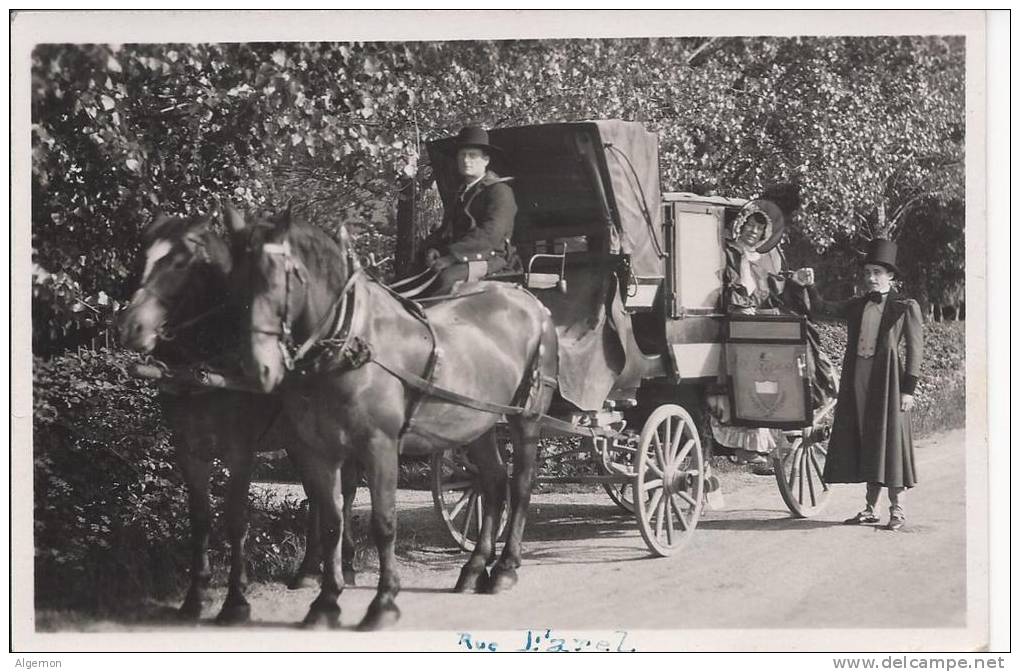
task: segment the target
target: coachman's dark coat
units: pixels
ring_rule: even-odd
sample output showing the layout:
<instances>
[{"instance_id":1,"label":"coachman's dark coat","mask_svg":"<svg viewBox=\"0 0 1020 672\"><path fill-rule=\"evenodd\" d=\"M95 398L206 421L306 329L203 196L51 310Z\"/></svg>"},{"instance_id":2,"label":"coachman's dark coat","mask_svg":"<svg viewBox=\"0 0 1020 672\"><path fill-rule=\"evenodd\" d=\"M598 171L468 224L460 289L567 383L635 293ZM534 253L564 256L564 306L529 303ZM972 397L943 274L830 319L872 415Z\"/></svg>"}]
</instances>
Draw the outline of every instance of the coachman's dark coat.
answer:
<instances>
[{"instance_id":1,"label":"coachman's dark coat","mask_svg":"<svg viewBox=\"0 0 1020 672\"><path fill-rule=\"evenodd\" d=\"M872 372L866 400L857 400L854 390L854 377L858 342L865 299L861 297L844 302L825 302L812 287L811 295L813 312L846 319L848 327L848 343L842 371L837 407L824 470L824 479L830 483L876 482L888 487L913 487L917 482L909 414L900 411L900 394L914 394L923 355L923 337L921 313L918 302L892 292L888 293L879 329ZM857 403L864 403L867 426L859 429ZM901 361L899 344L902 339L905 346L905 358Z\"/></svg>"},{"instance_id":2,"label":"coachman's dark coat","mask_svg":"<svg viewBox=\"0 0 1020 672\"><path fill-rule=\"evenodd\" d=\"M489 261L489 273L504 267L507 261L507 241L511 239L517 207L512 188L509 183L513 178L507 177L501 178L489 170L481 180L464 194L459 194L445 215L442 225L433 235L425 248L433 247L445 255L452 255L458 262Z\"/></svg>"}]
</instances>

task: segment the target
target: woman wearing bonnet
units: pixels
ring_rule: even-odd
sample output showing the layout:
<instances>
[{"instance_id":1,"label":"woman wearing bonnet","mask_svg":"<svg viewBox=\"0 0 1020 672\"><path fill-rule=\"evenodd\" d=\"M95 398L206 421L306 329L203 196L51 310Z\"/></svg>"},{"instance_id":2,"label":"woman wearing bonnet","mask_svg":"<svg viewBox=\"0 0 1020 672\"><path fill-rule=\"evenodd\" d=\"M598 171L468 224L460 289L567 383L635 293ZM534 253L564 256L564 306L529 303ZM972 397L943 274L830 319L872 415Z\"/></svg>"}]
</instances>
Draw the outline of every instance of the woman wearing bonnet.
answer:
<instances>
[{"instance_id":1,"label":"woman wearing bonnet","mask_svg":"<svg viewBox=\"0 0 1020 672\"><path fill-rule=\"evenodd\" d=\"M722 298L724 312L746 314L807 314L803 291L797 284L786 282L788 272L779 244L786 222L784 212L773 202L766 200L754 200L745 205L733 222L725 248L726 265ZM711 425L716 442L732 449L736 461L761 465L768 464L767 456L773 449L785 443L785 438L779 429L735 427L722 424L728 414L728 408L717 408L711 415ZM836 394L837 382L832 365L818 347L818 334L809 322L807 326L808 338L809 366L812 382L812 406L817 409Z\"/></svg>"},{"instance_id":2,"label":"woman wearing bonnet","mask_svg":"<svg viewBox=\"0 0 1020 672\"><path fill-rule=\"evenodd\" d=\"M726 262L725 281L723 297L725 311L749 314L760 312L778 313L783 304L782 297L785 283L782 275L785 263L778 246L785 218L779 207L769 201L757 200L747 204L738 215L731 226L731 235L725 246Z\"/></svg>"}]
</instances>

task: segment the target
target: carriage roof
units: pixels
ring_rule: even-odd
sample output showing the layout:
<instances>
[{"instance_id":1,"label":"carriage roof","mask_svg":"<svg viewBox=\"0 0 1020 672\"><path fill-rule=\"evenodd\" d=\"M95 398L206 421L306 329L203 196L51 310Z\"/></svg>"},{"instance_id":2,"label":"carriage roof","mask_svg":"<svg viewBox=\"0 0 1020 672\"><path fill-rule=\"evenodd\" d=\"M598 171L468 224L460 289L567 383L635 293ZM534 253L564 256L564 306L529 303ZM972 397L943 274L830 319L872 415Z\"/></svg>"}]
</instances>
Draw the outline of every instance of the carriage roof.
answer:
<instances>
[{"instance_id":1,"label":"carriage roof","mask_svg":"<svg viewBox=\"0 0 1020 672\"><path fill-rule=\"evenodd\" d=\"M490 130L490 142L501 150L492 157L491 168L500 175L514 177L513 186L518 207L514 236L517 241L542 240L580 236L609 237L609 250L630 255L632 267L639 273L661 268L657 250L661 242L653 238L660 229L661 215L657 136L636 122L616 120L596 120L502 128ZM448 206L460 183L455 160L454 138L449 137L430 143L428 149L442 199Z\"/></svg>"}]
</instances>

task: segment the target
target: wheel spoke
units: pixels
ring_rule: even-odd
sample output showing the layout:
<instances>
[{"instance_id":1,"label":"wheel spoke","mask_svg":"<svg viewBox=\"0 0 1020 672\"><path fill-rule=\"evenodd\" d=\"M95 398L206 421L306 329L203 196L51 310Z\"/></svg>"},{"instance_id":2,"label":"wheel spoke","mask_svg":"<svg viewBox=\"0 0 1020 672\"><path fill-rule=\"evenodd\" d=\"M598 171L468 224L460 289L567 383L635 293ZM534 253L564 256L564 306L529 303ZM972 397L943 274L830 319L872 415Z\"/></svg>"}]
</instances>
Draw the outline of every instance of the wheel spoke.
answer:
<instances>
[{"instance_id":1,"label":"wheel spoke","mask_svg":"<svg viewBox=\"0 0 1020 672\"><path fill-rule=\"evenodd\" d=\"M659 496L656 500L653 508L656 522L656 539L661 538L663 532L664 516L663 508L664 502L662 498L662 490L657 493Z\"/></svg>"},{"instance_id":2,"label":"wheel spoke","mask_svg":"<svg viewBox=\"0 0 1020 672\"><path fill-rule=\"evenodd\" d=\"M805 451L805 463L804 476L808 484L808 488L812 507L817 506L817 502L811 465L808 463L810 458L810 448Z\"/></svg>"},{"instance_id":3,"label":"wheel spoke","mask_svg":"<svg viewBox=\"0 0 1020 672\"><path fill-rule=\"evenodd\" d=\"M682 499L686 502L692 507L696 507L697 503L695 499L688 494L687 492L683 491L678 491L675 495Z\"/></svg>"},{"instance_id":4,"label":"wheel spoke","mask_svg":"<svg viewBox=\"0 0 1020 672\"><path fill-rule=\"evenodd\" d=\"M678 522L682 530L687 530L688 526L681 506L677 501L680 493L677 493L670 498L670 504L677 516Z\"/></svg>"},{"instance_id":5,"label":"wheel spoke","mask_svg":"<svg viewBox=\"0 0 1020 672\"><path fill-rule=\"evenodd\" d=\"M684 434L684 430L686 426L686 421L682 418L677 418L678 424L676 429L676 433L670 445L670 457L671 461L677 461L683 458L677 458L677 451Z\"/></svg>"},{"instance_id":6,"label":"wheel spoke","mask_svg":"<svg viewBox=\"0 0 1020 672\"><path fill-rule=\"evenodd\" d=\"M663 484L663 478L655 478L657 479L648 480L643 483L643 487L642 489L646 492L657 489L662 488Z\"/></svg>"},{"instance_id":7,"label":"wheel spoke","mask_svg":"<svg viewBox=\"0 0 1020 672\"><path fill-rule=\"evenodd\" d=\"M791 459L790 470L788 481L788 489L793 492L795 480L797 476L799 455L798 450L800 449L796 449L790 452Z\"/></svg>"},{"instance_id":8,"label":"wheel spoke","mask_svg":"<svg viewBox=\"0 0 1020 672\"><path fill-rule=\"evenodd\" d=\"M663 446L658 434L658 429L652 436L653 445L655 452L655 457L657 461L657 465L660 469L665 466L666 463L663 451Z\"/></svg>"},{"instance_id":9,"label":"wheel spoke","mask_svg":"<svg viewBox=\"0 0 1020 672\"><path fill-rule=\"evenodd\" d=\"M798 500L803 503L804 499L804 491L805 471L804 467L806 466L806 451L801 450L798 462Z\"/></svg>"},{"instance_id":10,"label":"wheel spoke","mask_svg":"<svg viewBox=\"0 0 1020 672\"><path fill-rule=\"evenodd\" d=\"M645 500L647 503L647 510L649 513L649 520L651 520L658 503L663 494L663 490L658 490L655 492L649 494Z\"/></svg>"},{"instance_id":11,"label":"wheel spoke","mask_svg":"<svg viewBox=\"0 0 1020 672\"><path fill-rule=\"evenodd\" d=\"M690 439L685 443L683 448L677 456L674 462L679 464L683 462L687 457L690 453L691 449L694 447L695 443L694 439Z\"/></svg>"},{"instance_id":12,"label":"wheel spoke","mask_svg":"<svg viewBox=\"0 0 1020 672\"><path fill-rule=\"evenodd\" d=\"M667 451L672 449L672 443L673 437L672 426L673 422L672 418L667 418L663 424L664 432L664 439L662 444L663 450L663 458L665 458L668 453ZM662 464L666 464L666 460L663 460Z\"/></svg>"},{"instance_id":13,"label":"wheel spoke","mask_svg":"<svg viewBox=\"0 0 1020 672\"><path fill-rule=\"evenodd\" d=\"M666 525L667 543L672 546L673 542L673 515L671 502L672 498L671 497L664 500L664 504L666 521Z\"/></svg>"},{"instance_id":14,"label":"wheel spoke","mask_svg":"<svg viewBox=\"0 0 1020 672\"><path fill-rule=\"evenodd\" d=\"M794 436L785 455L773 459L776 468L776 478L780 493L791 513L798 517L805 518L817 515L825 506L832 492L824 477L824 461L827 450L824 444L806 440L801 436Z\"/></svg>"},{"instance_id":15,"label":"wheel spoke","mask_svg":"<svg viewBox=\"0 0 1020 672\"><path fill-rule=\"evenodd\" d=\"M479 539L483 521L484 497L478 496L476 500L477 528L479 532Z\"/></svg>"},{"instance_id":16,"label":"wheel spoke","mask_svg":"<svg viewBox=\"0 0 1020 672\"><path fill-rule=\"evenodd\" d=\"M813 468L823 489L823 492L828 490L828 484L824 481L823 470L818 462L813 450L810 454L810 460Z\"/></svg>"},{"instance_id":17,"label":"wheel spoke","mask_svg":"<svg viewBox=\"0 0 1020 672\"><path fill-rule=\"evenodd\" d=\"M792 465L795 458L797 447L793 446L788 450L786 451L781 460L781 469L785 474L787 467L792 468Z\"/></svg>"},{"instance_id":18,"label":"wheel spoke","mask_svg":"<svg viewBox=\"0 0 1020 672\"><path fill-rule=\"evenodd\" d=\"M449 515L450 520L453 521L459 514L465 505L469 503L473 492L469 490L463 491L461 496L450 510Z\"/></svg>"}]
</instances>

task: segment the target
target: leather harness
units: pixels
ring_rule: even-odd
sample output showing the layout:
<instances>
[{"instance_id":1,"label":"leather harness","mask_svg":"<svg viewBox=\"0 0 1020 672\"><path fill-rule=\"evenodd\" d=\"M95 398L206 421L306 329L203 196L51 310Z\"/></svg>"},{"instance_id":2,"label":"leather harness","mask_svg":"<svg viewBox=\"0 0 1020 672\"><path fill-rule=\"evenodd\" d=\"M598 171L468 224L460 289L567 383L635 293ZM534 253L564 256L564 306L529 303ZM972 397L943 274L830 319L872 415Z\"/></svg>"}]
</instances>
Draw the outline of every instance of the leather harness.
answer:
<instances>
[{"instance_id":1,"label":"leather harness","mask_svg":"<svg viewBox=\"0 0 1020 672\"><path fill-rule=\"evenodd\" d=\"M409 402L400 436L412 431L430 438L443 439L415 425L415 415L424 397L434 397L478 411L506 416L519 415L540 418L543 422L564 431L578 432L578 427L529 409L538 396L532 393L541 387L556 388L557 380L541 374L538 350L533 354L525 384L521 385L515 399L516 406L475 399L435 384L434 378L441 359L441 350L435 328L419 305L401 296L366 272L348 251L348 268L353 269L339 296L311 335L295 350L290 340L290 329L285 313L281 318L281 332L267 332L278 336L286 367L290 370L322 373L355 369L371 362L418 393ZM359 314L365 302L356 299L362 275L386 290L406 311L426 328L431 344L430 353L422 376L396 364L383 361L363 337L355 333ZM288 244L264 244L265 253L284 255L288 279L294 268ZM585 428L583 434L602 434L597 428ZM310 352L317 347L321 350L315 358L306 359ZM464 296L454 296L451 301Z\"/></svg>"}]
</instances>

